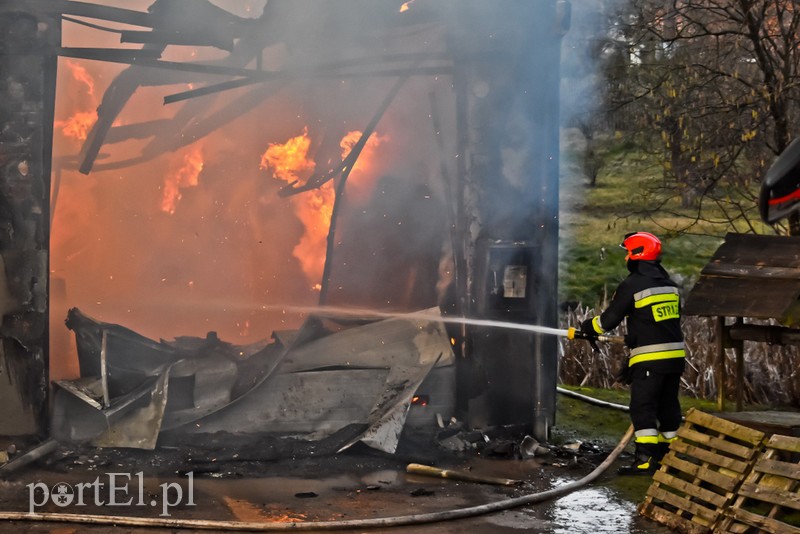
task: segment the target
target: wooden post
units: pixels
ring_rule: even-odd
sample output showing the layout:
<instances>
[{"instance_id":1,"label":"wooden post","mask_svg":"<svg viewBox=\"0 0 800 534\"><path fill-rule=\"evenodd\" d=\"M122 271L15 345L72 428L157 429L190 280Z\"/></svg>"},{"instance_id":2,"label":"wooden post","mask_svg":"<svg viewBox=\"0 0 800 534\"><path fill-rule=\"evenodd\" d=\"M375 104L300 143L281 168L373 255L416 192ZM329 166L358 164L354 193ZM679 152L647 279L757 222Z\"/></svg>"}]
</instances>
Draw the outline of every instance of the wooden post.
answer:
<instances>
[{"instance_id":1,"label":"wooden post","mask_svg":"<svg viewBox=\"0 0 800 534\"><path fill-rule=\"evenodd\" d=\"M102 335L100 356L101 372L101 380L103 400L103 407L108 409L110 402L107 379L107 330L103 329Z\"/></svg>"},{"instance_id":2,"label":"wooden post","mask_svg":"<svg viewBox=\"0 0 800 534\"><path fill-rule=\"evenodd\" d=\"M734 350L736 360L736 377L735 381L736 387L736 411L742 411L743 407L744 372L743 346L744 342L743 340L731 341L732 347ZM735 320L734 326L739 326L743 325L743 318L740 317Z\"/></svg>"},{"instance_id":3,"label":"wooden post","mask_svg":"<svg viewBox=\"0 0 800 534\"><path fill-rule=\"evenodd\" d=\"M727 336L725 322L725 317L719 315L716 319L715 330L717 357L717 375L716 379L717 385L717 410L721 412L725 410L725 394L726 372L725 360L726 336Z\"/></svg>"}]
</instances>

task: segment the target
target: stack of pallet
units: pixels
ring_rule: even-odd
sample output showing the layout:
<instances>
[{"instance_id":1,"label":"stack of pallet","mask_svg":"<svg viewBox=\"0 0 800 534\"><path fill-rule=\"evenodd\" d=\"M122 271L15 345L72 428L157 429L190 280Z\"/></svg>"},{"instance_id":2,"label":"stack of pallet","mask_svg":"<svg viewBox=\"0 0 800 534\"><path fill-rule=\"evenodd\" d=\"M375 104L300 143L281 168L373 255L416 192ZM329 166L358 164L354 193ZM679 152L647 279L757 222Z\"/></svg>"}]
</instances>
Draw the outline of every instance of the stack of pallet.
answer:
<instances>
[{"instance_id":1,"label":"stack of pallet","mask_svg":"<svg viewBox=\"0 0 800 534\"><path fill-rule=\"evenodd\" d=\"M692 409L687 412L685 424L679 429L678 437L663 460L660 470L655 473L644 502L639 506L639 513L683 533L731 532L740 534L753 532L800 533L800 528L789 523L799 524L795 515L800 508L799 484L800 468L798 457L800 450L800 438L774 435L767 441L762 432Z\"/></svg>"},{"instance_id":2,"label":"stack of pallet","mask_svg":"<svg viewBox=\"0 0 800 534\"><path fill-rule=\"evenodd\" d=\"M767 442L764 453L759 456L747 478L737 492L737 498L731 507L725 510L716 532L746 533L751 532L792 533L800 534L800 527L788 523L800 524L800 438L777 435L772 435Z\"/></svg>"}]
</instances>

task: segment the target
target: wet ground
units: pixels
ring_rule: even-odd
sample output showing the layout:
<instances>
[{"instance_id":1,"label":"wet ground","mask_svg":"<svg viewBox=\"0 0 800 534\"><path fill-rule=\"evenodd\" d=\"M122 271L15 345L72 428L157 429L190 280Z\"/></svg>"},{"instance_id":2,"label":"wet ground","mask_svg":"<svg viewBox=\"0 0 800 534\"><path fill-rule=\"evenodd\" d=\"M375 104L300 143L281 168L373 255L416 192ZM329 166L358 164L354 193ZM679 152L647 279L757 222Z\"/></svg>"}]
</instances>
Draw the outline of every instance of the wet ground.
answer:
<instances>
[{"instance_id":1,"label":"wet ground","mask_svg":"<svg viewBox=\"0 0 800 534\"><path fill-rule=\"evenodd\" d=\"M42 462L7 475L0 485L0 511L130 516L152 521L172 520L209 521L213 531L224 531L222 522L276 522L288 526L293 523L334 522L434 514L518 498L581 479L603 460L611 448L571 445L552 448L552 453L529 459L499 455L446 452L418 444L390 456L359 445L339 454L264 460L253 459L252 453L220 450L218 455L190 445L154 451L117 450L61 447ZM445 533L467 530L472 532L593 533L665 533L671 531L636 514L636 507L651 482L643 478L626 478L615 476L616 466L629 459L625 454L594 482L563 497L466 518L420 524L335 529L340 532ZM411 461L472 474L518 480L518 485L506 486L455 480L407 473L406 468ZM110 526L22 520L5 523L3 530L21 532L109 532ZM120 526L122 532L175 532L178 524L168 527ZM330 530L335 524L321 523L317 531ZM198 531L197 524L185 531Z\"/></svg>"}]
</instances>

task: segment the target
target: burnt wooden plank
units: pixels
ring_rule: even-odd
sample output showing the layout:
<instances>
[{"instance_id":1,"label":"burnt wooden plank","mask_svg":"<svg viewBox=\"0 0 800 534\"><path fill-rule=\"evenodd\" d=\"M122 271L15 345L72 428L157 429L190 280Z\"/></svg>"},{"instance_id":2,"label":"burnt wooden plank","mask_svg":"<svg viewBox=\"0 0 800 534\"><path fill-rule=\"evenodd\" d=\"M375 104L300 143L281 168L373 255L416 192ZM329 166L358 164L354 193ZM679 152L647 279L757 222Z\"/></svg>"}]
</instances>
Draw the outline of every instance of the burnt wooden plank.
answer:
<instances>
[{"instance_id":1,"label":"burnt wooden plank","mask_svg":"<svg viewBox=\"0 0 800 534\"><path fill-rule=\"evenodd\" d=\"M58 55L65 57L114 62L134 62L138 59L156 59L161 55L161 50L149 49L129 49L107 48L73 47L62 47L57 50Z\"/></svg>"},{"instance_id":2,"label":"burnt wooden plank","mask_svg":"<svg viewBox=\"0 0 800 534\"><path fill-rule=\"evenodd\" d=\"M800 494L751 482L744 482L737 492L739 496L753 499L789 508L796 510L800 510Z\"/></svg>"},{"instance_id":3,"label":"burnt wooden plank","mask_svg":"<svg viewBox=\"0 0 800 534\"><path fill-rule=\"evenodd\" d=\"M688 315L732 317L775 318L789 324L797 324L797 299L800 294L800 237L728 234L707 265L686 300L683 312Z\"/></svg>"},{"instance_id":4,"label":"burnt wooden plank","mask_svg":"<svg viewBox=\"0 0 800 534\"><path fill-rule=\"evenodd\" d=\"M759 528L764 532L768 532L774 534L800 534L800 528L788 524L772 518L765 517L737 508L732 508L725 511L725 516L739 521L747 525ZM746 528L735 529L736 524L732 524L726 527L726 532L747 532Z\"/></svg>"},{"instance_id":5,"label":"burnt wooden plank","mask_svg":"<svg viewBox=\"0 0 800 534\"><path fill-rule=\"evenodd\" d=\"M782 317L786 308L795 300L800 291L798 281L762 279L749 284L739 278L701 276L687 298L683 310L684 315L739 317L746 317L766 319Z\"/></svg>"},{"instance_id":6,"label":"burnt wooden plank","mask_svg":"<svg viewBox=\"0 0 800 534\"><path fill-rule=\"evenodd\" d=\"M772 446L786 447L791 451L800 440L792 437L776 435L766 442L766 449L755 460L755 464L747 479L736 492L736 499L719 523L719 532L750 532L749 527L758 527L760 532L791 532L790 526L781 521L783 515L794 510L800 510L800 496L797 491L798 485L797 477L800 472L800 465L780 460L781 450ZM769 510L762 513L766 506Z\"/></svg>"},{"instance_id":7,"label":"burnt wooden plank","mask_svg":"<svg viewBox=\"0 0 800 534\"><path fill-rule=\"evenodd\" d=\"M699 503L692 501L687 498L666 490L656 485L650 487L647 492L648 496L675 507L680 511L691 513L694 518L696 523L709 526L714 522L718 515L717 509L704 506L703 503ZM659 506L649 499L641 508L645 508ZM675 511L671 513L678 515Z\"/></svg>"},{"instance_id":8,"label":"burnt wooden plank","mask_svg":"<svg viewBox=\"0 0 800 534\"><path fill-rule=\"evenodd\" d=\"M674 530L687 534L704 534L710 532L710 527L695 523L694 522L683 518L669 511L655 506L650 507L643 507L640 513L645 516L650 518Z\"/></svg>"},{"instance_id":9,"label":"burnt wooden plank","mask_svg":"<svg viewBox=\"0 0 800 534\"><path fill-rule=\"evenodd\" d=\"M775 267L760 265L743 265L723 263L712 263L706 265L701 272L701 275L727 277L757 279L759 280L768 279L791 280L796 281L800 279L800 268L788 267Z\"/></svg>"},{"instance_id":10,"label":"burnt wooden plank","mask_svg":"<svg viewBox=\"0 0 800 534\"><path fill-rule=\"evenodd\" d=\"M711 262L756 265L767 265L777 267L800 267L800 237L792 236L777 236L730 233L726 235L725 240L712 257Z\"/></svg>"},{"instance_id":11,"label":"burnt wooden plank","mask_svg":"<svg viewBox=\"0 0 800 534\"><path fill-rule=\"evenodd\" d=\"M760 459L754 467L754 470L761 473L783 477L796 480L800 479L800 465L793 463L770 459Z\"/></svg>"},{"instance_id":12,"label":"burnt wooden plank","mask_svg":"<svg viewBox=\"0 0 800 534\"><path fill-rule=\"evenodd\" d=\"M150 13L128 9L71 0L5 0L12 5L16 4L18 9L34 10L42 12L57 13L110 21L151 28L157 19Z\"/></svg>"}]
</instances>

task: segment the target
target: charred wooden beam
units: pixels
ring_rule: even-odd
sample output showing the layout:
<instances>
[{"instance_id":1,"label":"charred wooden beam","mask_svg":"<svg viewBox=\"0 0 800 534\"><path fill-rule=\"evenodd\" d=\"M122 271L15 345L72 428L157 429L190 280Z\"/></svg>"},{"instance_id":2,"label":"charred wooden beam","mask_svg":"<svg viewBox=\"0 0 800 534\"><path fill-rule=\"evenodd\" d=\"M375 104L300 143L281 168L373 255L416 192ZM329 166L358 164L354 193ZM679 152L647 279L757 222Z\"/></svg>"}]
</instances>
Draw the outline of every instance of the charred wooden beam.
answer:
<instances>
[{"instance_id":1,"label":"charred wooden beam","mask_svg":"<svg viewBox=\"0 0 800 534\"><path fill-rule=\"evenodd\" d=\"M786 280L795 280L800 279L800 268L772 266L736 264L711 263L703 268L701 274L705 276L739 277L748 278L764 278Z\"/></svg>"},{"instance_id":2,"label":"charred wooden beam","mask_svg":"<svg viewBox=\"0 0 800 534\"><path fill-rule=\"evenodd\" d=\"M145 27L151 27L155 17L148 13L129 9L100 5L91 3L68 0L8 0L10 5L27 11L71 15L92 18Z\"/></svg>"},{"instance_id":3,"label":"charred wooden beam","mask_svg":"<svg viewBox=\"0 0 800 534\"><path fill-rule=\"evenodd\" d=\"M234 41L232 37L225 38L221 38L212 33L195 32L191 33L163 31L137 31L128 30L120 32L120 42L125 43L146 43L166 45L193 46L210 46L222 49L228 51L232 51L234 47Z\"/></svg>"},{"instance_id":4,"label":"charred wooden beam","mask_svg":"<svg viewBox=\"0 0 800 534\"><path fill-rule=\"evenodd\" d=\"M424 66L409 68L397 68L354 71L343 71L320 68L311 68L281 71L260 71L252 69L196 63L189 63L159 60L136 60L136 64L140 66L186 72L243 77L248 77L255 83L266 81L323 78L349 79L356 78L383 77L448 75L453 73L451 65ZM117 62L126 63L134 63L133 61L127 61L123 59Z\"/></svg>"},{"instance_id":5,"label":"charred wooden beam","mask_svg":"<svg viewBox=\"0 0 800 534\"><path fill-rule=\"evenodd\" d=\"M764 342L771 344L784 345L800 345L800 329L794 329L780 326L766 325L740 324L738 323L729 327L728 334L732 340Z\"/></svg>"},{"instance_id":6,"label":"charred wooden beam","mask_svg":"<svg viewBox=\"0 0 800 534\"><path fill-rule=\"evenodd\" d=\"M239 78L237 79L228 81L174 94L164 97L164 104L168 104L193 98L212 94L228 90L247 86L257 82L249 78Z\"/></svg>"},{"instance_id":7,"label":"charred wooden beam","mask_svg":"<svg viewBox=\"0 0 800 534\"><path fill-rule=\"evenodd\" d=\"M238 88L265 82L280 78L284 81L290 81L295 78L314 77L324 77L319 73L315 74L307 73L303 74L299 73L287 73L273 72L270 79L264 79L251 77L241 78L207 86L205 87L168 95L164 99L164 104L168 104ZM330 74L326 77L343 78L363 77L376 76L387 76L394 75L397 71L385 71L381 72L367 73ZM450 67L442 67L436 74L451 74ZM433 71L427 72L415 72L411 75L424 75L431 74ZM331 174L335 175L339 173L340 169Z\"/></svg>"},{"instance_id":8,"label":"charred wooden beam","mask_svg":"<svg viewBox=\"0 0 800 534\"><path fill-rule=\"evenodd\" d=\"M135 63L139 60L144 59L155 59L161 56L161 49L128 49L106 48L88 48L62 47L57 50L58 55L64 57L122 63Z\"/></svg>"},{"instance_id":9,"label":"charred wooden beam","mask_svg":"<svg viewBox=\"0 0 800 534\"><path fill-rule=\"evenodd\" d=\"M326 258L323 270L322 284L319 301L320 305L326 305L328 286L329 288L335 241L335 235L337 218L340 207L345 185L351 171L368 140L382 117L410 76L406 75L398 79L388 93L360 137L343 162L343 168L341 177L336 187L333 206L329 226L329 230L326 242Z\"/></svg>"}]
</instances>

